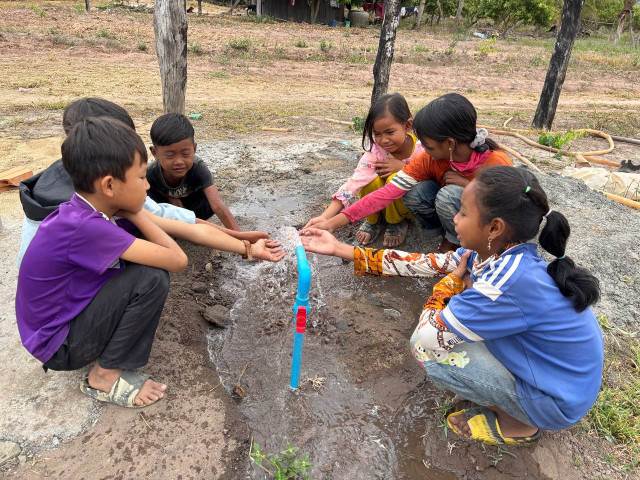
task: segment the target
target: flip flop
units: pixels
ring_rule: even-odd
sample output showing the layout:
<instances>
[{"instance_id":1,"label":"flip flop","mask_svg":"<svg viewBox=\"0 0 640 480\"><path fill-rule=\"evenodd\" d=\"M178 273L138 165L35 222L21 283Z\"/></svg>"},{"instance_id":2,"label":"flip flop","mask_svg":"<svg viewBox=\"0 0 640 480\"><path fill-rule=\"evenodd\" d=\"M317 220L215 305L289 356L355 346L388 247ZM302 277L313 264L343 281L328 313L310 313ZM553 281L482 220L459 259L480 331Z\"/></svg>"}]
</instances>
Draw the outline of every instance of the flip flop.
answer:
<instances>
[{"instance_id":1,"label":"flip flop","mask_svg":"<svg viewBox=\"0 0 640 480\"><path fill-rule=\"evenodd\" d=\"M125 370L116 381L111 389L108 393L92 388L89 384L88 377L85 377L80 386L80 390L85 394L99 401L109 403L123 407L130 408L143 408L155 403L150 404L136 405L134 401L135 398L144 384L152 376L133 370Z\"/></svg>"},{"instance_id":2,"label":"flip flop","mask_svg":"<svg viewBox=\"0 0 640 480\"><path fill-rule=\"evenodd\" d=\"M402 244L405 240L406 234L408 229L408 225L407 221L403 220L396 224L390 224L388 225L384 236L383 245L387 238L387 237L394 236L401 237L401 241L393 247L386 247L389 248L394 248Z\"/></svg>"},{"instance_id":3,"label":"flip flop","mask_svg":"<svg viewBox=\"0 0 640 480\"><path fill-rule=\"evenodd\" d=\"M375 241L375 240L379 235L382 229L381 223L372 224L365 220L360 226L359 231L370 234L370 240L366 243L362 243L363 246L368 245Z\"/></svg>"},{"instance_id":4,"label":"flip flop","mask_svg":"<svg viewBox=\"0 0 640 480\"><path fill-rule=\"evenodd\" d=\"M478 406L470 409L465 409L452 413L447 416L447 423L450 429L460 436L466 438L470 438L465 435L451 422L451 418L462 415L466 418L471 431L471 439L491 445L530 445L539 439L543 431L539 429L535 434L529 437L504 437L501 432L499 425L497 421L497 416L495 412L483 406Z\"/></svg>"}]
</instances>

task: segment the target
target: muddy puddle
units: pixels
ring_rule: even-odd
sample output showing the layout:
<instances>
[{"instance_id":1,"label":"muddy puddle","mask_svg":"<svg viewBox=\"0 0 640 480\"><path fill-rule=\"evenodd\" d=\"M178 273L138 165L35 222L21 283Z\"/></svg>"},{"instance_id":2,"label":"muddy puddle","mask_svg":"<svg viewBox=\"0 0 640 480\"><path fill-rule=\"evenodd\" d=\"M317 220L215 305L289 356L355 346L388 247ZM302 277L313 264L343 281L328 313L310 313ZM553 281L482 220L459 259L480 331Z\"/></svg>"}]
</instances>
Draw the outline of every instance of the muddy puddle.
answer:
<instances>
[{"instance_id":1,"label":"muddy puddle","mask_svg":"<svg viewBox=\"0 0 640 480\"><path fill-rule=\"evenodd\" d=\"M426 289L430 291L432 282L404 279L354 278L352 265L338 259L308 253L312 274L308 323L305 339L299 390L291 390L289 386L294 327L292 310L297 284L294 244L295 229L303 222L308 205L304 196L283 194L275 199L270 189L247 190L250 202L231 205L234 215L250 218L255 228L268 230L283 244L288 256L278 264L254 264L228 260L220 263L219 286L210 293L215 300L230 306L233 326L226 330L211 329L208 338L209 352L227 391L233 391L240 372L247 367L240 384L248 395L237 399L239 409L246 417L255 442L266 452L278 452L289 442L308 454L313 463L312 478L343 479L452 479L456 476L431 467L423 446L427 417L434 414L434 403L443 396L423 382L423 370L412 360L408 347L408 339ZM255 467L247 472L247 477L264 478L264 472Z\"/></svg>"}]
</instances>

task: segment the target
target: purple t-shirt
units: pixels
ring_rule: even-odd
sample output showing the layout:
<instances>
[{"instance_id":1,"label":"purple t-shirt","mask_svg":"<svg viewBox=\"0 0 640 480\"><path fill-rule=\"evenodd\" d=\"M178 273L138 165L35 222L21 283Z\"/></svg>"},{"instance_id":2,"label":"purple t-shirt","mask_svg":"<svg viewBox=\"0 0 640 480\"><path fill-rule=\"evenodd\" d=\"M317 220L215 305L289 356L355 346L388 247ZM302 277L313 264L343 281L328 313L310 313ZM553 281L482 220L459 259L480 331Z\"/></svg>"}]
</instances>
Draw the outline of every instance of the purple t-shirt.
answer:
<instances>
[{"instance_id":1,"label":"purple t-shirt","mask_svg":"<svg viewBox=\"0 0 640 480\"><path fill-rule=\"evenodd\" d=\"M56 353L68 334L70 322L85 309L105 283L125 267L119 257L134 241L135 237L108 220L106 216L94 209L86 200L74 194L70 201L63 203L42 222L26 252L20 268L16 297L16 314L19 332L24 346L35 357L44 363Z\"/></svg>"}]
</instances>

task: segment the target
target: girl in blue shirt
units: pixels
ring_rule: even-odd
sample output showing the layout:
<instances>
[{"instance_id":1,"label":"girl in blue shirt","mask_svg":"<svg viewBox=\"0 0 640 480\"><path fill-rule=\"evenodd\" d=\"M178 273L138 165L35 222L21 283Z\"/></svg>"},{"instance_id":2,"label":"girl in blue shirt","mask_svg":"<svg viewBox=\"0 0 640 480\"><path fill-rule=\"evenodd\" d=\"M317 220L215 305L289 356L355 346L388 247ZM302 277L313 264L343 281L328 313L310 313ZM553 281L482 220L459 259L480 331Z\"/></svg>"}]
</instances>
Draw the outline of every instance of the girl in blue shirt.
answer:
<instances>
[{"instance_id":1,"label":"girl in blue shirt","mask_svg":"<svg viewBox=\"0 0 640 480\"><path fill-rule=\"evenodd\" d=\"M597 279L566 256L565 249L570 232L569 224L561 213L550 210L547 197L534 175L525 170L508 167L494 167L482 170L463 192L461 210L453 220L462 249L444 254L412 254L398 251L355 248L339 242L328 232L311 229L303 231L303 242L307 250L354 260L356 274L366 275L427 277L448 274L434 288L410 340L412 352L436 386L451 391L475 404L473 408L457 411L448 416L449 427L460 435L491 444L527 444L539 439L542 430L564 429L578 422L593 405L600 387L603 361L603 339L591 306L599 297L599 284ZM540 231L538 244L556 258L549 265L537 254L537 244L529 243Z\"/></svg>"}]
</instances>

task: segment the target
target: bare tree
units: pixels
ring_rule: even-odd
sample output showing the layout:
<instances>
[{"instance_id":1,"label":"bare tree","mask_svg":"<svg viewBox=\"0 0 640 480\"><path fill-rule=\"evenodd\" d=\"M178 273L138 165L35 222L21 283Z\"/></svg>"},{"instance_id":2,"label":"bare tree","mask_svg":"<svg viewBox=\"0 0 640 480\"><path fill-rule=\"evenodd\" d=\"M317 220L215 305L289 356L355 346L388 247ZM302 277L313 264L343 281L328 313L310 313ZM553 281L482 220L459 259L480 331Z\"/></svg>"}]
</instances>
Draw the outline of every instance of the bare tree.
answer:
<instances>
[{"instance_id":1,"label":"bare tree","mask_svg":"<svg viewBox=\"0 0 640 480\"><path fill-rule=\"evenodd\" d=\"M413 27L413 31L419 29L422 21L422 18L424 11L426 0L420 0L419 6L418 8L417 15L415 23Z\"/></svg>"},{"instance_id":2,"label":"bare tree","mask_svg":"<svg viewBox=\"0 0 640 480\"><path fill-rule=\"evenodd\" d=\"M162 86L163 108L165 113L185 113L185 100L187 77L187 32L188 26L185 0L156 0L153 18L156 50L160 71Z\"/></svg>"},{"instance_id":3,"label":"bare tree","mask_svg":"<svg viewBox=\"0 0 640 480\"><path fill-rule=\"evenodd\" d=\"M438 24L440 23L440 19L444 19L444 15L442 6L441 1L442 0L437 0L437 4L439 11L439 17L437 22Z\"/></svg>"},{"instance_id":4,"label":"bare tree","mask_svg":"<svg viewBox=\"0 0 640 480\"><path fill-rule=\"evenodd\" d=\"M387 93L390 73L394 52L394 46L397 29L400 0L390 0L385 4L386 8L384 20L381 29L378 49L375 63L373 68L374 80L374 85L371 98L372 103L377 99Z\"/></svg>"},{"instance_id":5,"label":"bare tree","mask_svg":"<svg viewBox=\"0 0 640 480\"><path fill-rule=\"evenodd\" d=\"M540 98L532 124L534 128L542 128L551 129L570 58L573 46L579 30L584 0L565 0L562 13L562 18L555 45Z\"/></svg>"},{"instance_id":6,"label":"bare tree","mask_svg":"<svg viewBox=\"0 0 640 480\"><path fill-rule=\"evenodd\" d=\"M637 0L624 0L624 4L623 9L619 12L618 17L618 25L615 38L615 43L619 43L627 18L631 18L630 19L631 24L632 22L633 7Z\"/></svg>"},{"instance_id":7,"label":"bare tree","mask_svg":"<svg viewBox=\"0 0 640 480\"><path fill-rule=\"evenodd\" d=\"M307 4L309 5L311 13L310 16L310 22L312 25L315 24L316 20L319 10L320 4L322 0L307 0Z\"/></svg>"},{"instance_id":8,"label":"bare tree","mask_svg":"<svg viewBox=\"0 0 640 480\"><path fill-rule=\"evenodd\" d=\"M462 12L464 5L465 0L459 0L458 5L458 6L455 18L455 25L456 29L459 28L460 23L462 16Z\"/></svg>"}]
</instances>

